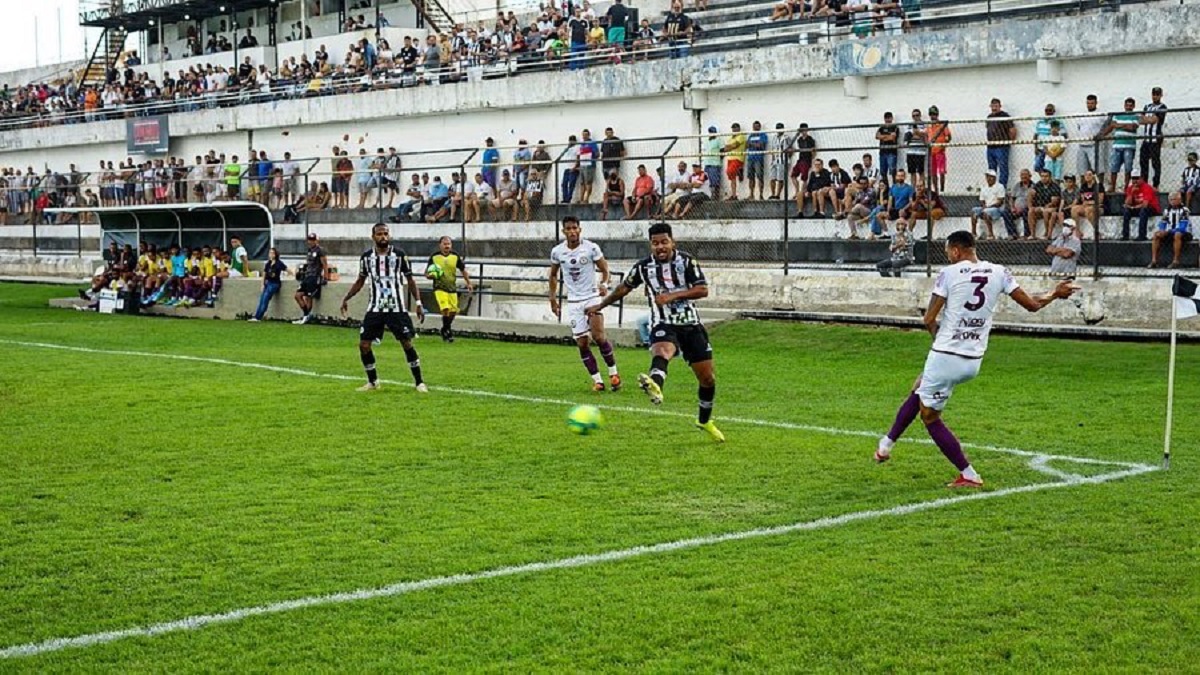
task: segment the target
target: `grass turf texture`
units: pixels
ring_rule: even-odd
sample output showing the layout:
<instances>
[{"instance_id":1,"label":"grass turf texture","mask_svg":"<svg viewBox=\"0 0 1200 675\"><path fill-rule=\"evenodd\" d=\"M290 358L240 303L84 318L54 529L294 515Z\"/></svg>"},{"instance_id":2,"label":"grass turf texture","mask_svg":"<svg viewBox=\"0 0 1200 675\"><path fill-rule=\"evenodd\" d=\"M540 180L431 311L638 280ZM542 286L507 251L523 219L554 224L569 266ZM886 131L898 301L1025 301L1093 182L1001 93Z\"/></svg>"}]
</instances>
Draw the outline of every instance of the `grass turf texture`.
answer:
<instances>
[{"instance_id":1,"label":"grass turf texture","mask_svg":"<svg viewBox=\"0 0 1200 675\"><path fill-rule=\"evenodd\" d=\"M348 382L206 364L6 346L0 385L5 440L0 478L0 647L147 624L308 596L805 520L944 497L953 470L933 447L902 444L888 466L870 462L871 439L725 423L729 443L717 447L685 419L605 410L605 429L583 439L567 432L564 407L433 392L425 398L398 384L364 396ZM951 506L945 509L576 569L491 580L352 604L307 609L184 632L0 662L0 670L195 670L323 667L343 670L898 669L1178 669L1200 657L1196 439L1200 348L1181 346L1176 431L1180 453L1171 472ZM982 377L956 392L946 419L964 441L1121 461L1156 462L1161 442L1166 346L1010 338L995 337ZM737 416L883 432L921 364L929 338L916 332L745 322L712 331L719 380L715 419ZM353 376L361 374L353 333L345 329L92 315L44 309L62 288L0 284L0 339L223 358ZM421 339L417 343L430 384L648 408L638 390L596 396L571 347ZM973 451L990 490L1053 480L1028 468L1023 458ZM695 380L677 360L667 382L667 410L694 413ZM399 346L389 340L377 350L382 378L410 381ZM627 381L648 363L644 352L623 349L618 355Z\"/></svg>"}]
</instances>

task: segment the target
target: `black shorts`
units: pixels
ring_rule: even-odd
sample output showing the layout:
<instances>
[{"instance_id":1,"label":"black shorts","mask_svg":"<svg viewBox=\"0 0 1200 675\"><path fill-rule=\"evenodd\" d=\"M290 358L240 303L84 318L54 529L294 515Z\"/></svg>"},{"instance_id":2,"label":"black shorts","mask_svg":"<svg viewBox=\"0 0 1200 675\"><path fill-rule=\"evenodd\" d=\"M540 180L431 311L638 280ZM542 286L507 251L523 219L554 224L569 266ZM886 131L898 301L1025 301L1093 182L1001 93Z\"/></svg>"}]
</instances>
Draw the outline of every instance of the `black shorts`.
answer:
<instances>
[{"instance_id":1,"label":"black shorts","mask_svg":"<svg viewBox=\"0 0 1200 675\"><path fill-rule=\"evenodd\" d=\"M925 170L926 160L926 155L910 155L906 155L907 172L910 174L923 174Z\"/></svg>"},{"instance_id":2,"label":"black shorts","mask_svg":"<svg viewBox=\"0 0 1200 675\"><path fill-rule=\"evenodd\" d=\"M382 338L386 329L392 333L397 340L411 340L415 334L414 328L411 318L407 312L368 312L362 320L360 330L360 341L371 341Z\"/></svg>"},{"instance_id":3,"label":"black shorts","mask_svg":"<svg viewBox=\"0 0 1200 675\"><path fill-rule=\"evenodd\" d=\"M656 324L651 330L651 344L666 342L673 343L688 364L695 364L712 360L712 350L706 330L702 324L688 325Z\"/></svg>"},{"instance_id":4,"label":"black shorts","mask_svg":"<svg viewBox=\"0 0 1200 675\"><path fill-rule=\"evenodd\" d=\"M319 298L321 288L320 279L313 277L305 277L300 282L299 292L307 296L314 298Z\"/></svg>"}]
</instances>

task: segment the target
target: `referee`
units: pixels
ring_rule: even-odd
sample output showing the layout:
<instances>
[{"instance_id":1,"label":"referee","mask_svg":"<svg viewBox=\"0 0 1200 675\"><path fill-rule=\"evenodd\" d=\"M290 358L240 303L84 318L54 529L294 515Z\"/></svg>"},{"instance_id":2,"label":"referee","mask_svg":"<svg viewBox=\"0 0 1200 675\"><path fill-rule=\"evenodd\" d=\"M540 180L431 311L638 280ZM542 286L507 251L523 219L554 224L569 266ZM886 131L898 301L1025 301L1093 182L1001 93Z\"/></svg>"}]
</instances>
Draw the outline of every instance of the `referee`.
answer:
<instances>
[{"instance_id":1,"label":"referee","mask_svg":"<svg viewBox=\"0 0 1200 675\"><path fill-rule=\"evenodd\" d=\"M373 248L362 254L358 276L341 303L341 313L344 318L348 313L348 303L362 288L367 278L371 280L370 296L366 313L361 323L359 347L361 358L368 380L358 391L372 391L379 388L375 357L372 348L373 342L382 337L386 328L400 341L413 376L417 392L427 393L428 389L422 379L419 357L412 344L415 331L406 305L410 292L415 301L415 308L418 318L423 321L424 312L409 261L403 251L392 247L389 242L389 230L387 224L377 223L372 228Z\"/></svg>"},{"instance_id":2,"label":"referee","mask_svg":"<svg viewBox=\"0 0 1200 675\"><path fill-rule=\"evenodd\" d=\"M699 409L696 425L717 442L724 442L724 436L711 419L716 386L714 373L712 348L705 328L701 323L694 301L708 297L707 282L697 261L688 253L677 250L671 226L666 223L655 223L648 229L652 255L637 262L621 284L598 304L587 309L588 315L597 314L643 284L647 287L652 323L650 339L653 358L649 374L639 374L638 383L654 405L661 405L669 361L680 352L693 371L698 382Z\"/></svg>"}]
</instances>

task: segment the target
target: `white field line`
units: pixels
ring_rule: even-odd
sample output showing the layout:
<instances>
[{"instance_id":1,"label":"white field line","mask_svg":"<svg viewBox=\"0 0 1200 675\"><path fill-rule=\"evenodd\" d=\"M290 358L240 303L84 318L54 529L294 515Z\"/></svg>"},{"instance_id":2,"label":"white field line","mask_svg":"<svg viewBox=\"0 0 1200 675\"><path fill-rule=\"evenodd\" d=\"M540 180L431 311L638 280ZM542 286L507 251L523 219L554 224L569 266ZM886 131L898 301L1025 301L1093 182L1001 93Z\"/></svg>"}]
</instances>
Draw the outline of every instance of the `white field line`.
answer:
<instances>
[{"instance_id":1,"label":"white field line","mask_svg":"<svg viewBox=\"0 0 1200 675\"><path fill-rule=\"evenodd\" d=\"M467 573L402 582L383 587L301 598L214 614L196 615L173 621L113 631L95 633L11 646L0 650L0 659L26 657L73 648L82 648L138 637L150 637L170 633L196 630L212 625L237 622L250 617L275 614L301 609L398 596L425 590L460 585L496 578L583 567L725 543L825 529L879 518L908 515L943 508L960 503L1081 485L1099 484L1156 471L1158 466L1090 459L987 446L971 446L978 449L1029 457L1029 467L1060 479L1056 481L959 495L882 509L861 511L779 526L699 537ZM87 353L170 359L236 366L311 377L355 381L360 378L253 363L245 363L216 358L120 350L107 350L46 343L0 340L1 344ZM761 426L855 436L874 437L875 433L741 418L724 418L728 421ZM1087 477L1056 470L1046 466L1052 460L1123 467L1120 471ZM534 403L570 405L571 401L453 388L439 388L446 392ZM687 414L622 406L600 406L612 410L690 418Z\"/></svg>"},{"instance_id":2,"label":"white field line","mask_svg":"<svg viewBox=\"0 0 1200 675\"><path fill-rule=\"evenodd\" d=\"M92 348L49 343L0 339L0 344L83 353L198 362L239 367L300 376L355 382L361 381L364 377L320 372L252 362L242 362L218 358L178 354ZM1045 467L1045 461L1057 460L1089 465L1134 468L1149 466L1144 464L1061 455L981 444L963 443L962 448L1008 454L1032 458L1045 458L1042 463L1031 468L1058 477L1056 472ZM717 416L724 422L772 428L878 439L881 434L875 431L855 430L796 423L737 417ZM463 395L537 404L550 404L558 406L574 406L580 401L511 394L453 387L429 386L431 390ZM691 414L648 407L596 404L599 408L610 411L691 419ZM901 442L933 445L933 440L925 438L902 438ZM382 379L379 382L410 388L412 384Z\"/></svg>"},{"instance_id":3,"label":"white field line","mask_svg":"<svg viewBox=\"0 0 1200 675\"><path fill-rule=\"evenodd\" d=\"M883 509L861 511L774 527L756 529L641 546L467 573L402 582L382 587L300 598L281 602L237 609L222 613L191 616L173 621L113 631L95 633L11 646L0 650L0 659L32 656L72 648L84 648L131 638L144 637L201 629L212 625L232 623L252 617L282 613L301 609L392 597L438 588L461 585L489 579L576 568L733 542L832 528L860 521L913 514L942 508L964 502L977 501L1084 484L1098 484L1155 471L1157 467L1144 465L1112 473L1057 482L1038 483L986 492L975 492Z\"/></svg>"}]
</instances>

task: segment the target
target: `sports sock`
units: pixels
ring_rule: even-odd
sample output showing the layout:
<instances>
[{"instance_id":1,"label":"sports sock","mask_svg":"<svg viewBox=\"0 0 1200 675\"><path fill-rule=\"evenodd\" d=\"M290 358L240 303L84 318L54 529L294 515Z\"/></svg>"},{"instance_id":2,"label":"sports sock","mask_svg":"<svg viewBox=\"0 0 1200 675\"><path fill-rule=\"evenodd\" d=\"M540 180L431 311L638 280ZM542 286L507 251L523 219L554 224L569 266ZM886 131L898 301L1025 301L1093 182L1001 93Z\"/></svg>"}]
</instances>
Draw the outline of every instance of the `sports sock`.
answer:
<instances>
[{"instance_id":1,"label":"sports sock","mask_svg":"<svg viewBox=\"0 0 1200 675\"><path fill-rule=\"evenodd\" d=\"M914 392L907 397L898 410L893 425L885 437L893 442L897 441L918 415L920 409L919 396ZM888 444L887 447L889 450L892 444Z\"/></svg>"},{"instance_id":2,"label":"sports sock","mask_svg":"<svg viewBox=\"0 0 1200 675\"><path fill-rule=\"evenodd\" d=\"M593 380L599 376L599 370L598 365L590 347L580 347L579 350L582 362L589 374L593 376Z\"/></svg>"},{"instance_id":3,"label":"sports sock","mask_svg":"<svg viewBox=\"0 0 1200 675\"><path fill-rule=\"evenodd\" d=\"M716 388L715 384L711 387L700 386L698 390L699 402L699 406L698 421L702 424L707 423L711 417Z\"/></svg>"},{"instance_id":4,"label":"sports sock","mask_svg":"<svg viewBox=\"0 0 1200 675\"><path fill-rule=\"evenodd\" d=\"M669 364L668 360L660 356L655 355L652 359L650 375L651 379L661 387L664 385L666 375Z\"/></svg>"},{"instance_id":5,"label":"sports sock","mask_svg":"<svg viewBox=\"0 0 1200 675\"><path fill-rule=\"evenodd\" d=\"M606 340L598 343L601 355L606 365L609 369L610 374L616 374L616 364L614 350L611 342Z\"/></svg>"},{"instance_id":6,"label":"sports sock","mask_svg":"<svg viewBox=\"0 0 1200 675\"><path fill-rule=\"evenodd\" d=\"M442 318L442 333L447 334L450 332L453 319L453 317L445 314Z\"/></svg>"},{"instance_id":7,"label":"sports sock","mask_svg":"<svg viewBox=\"0 0 1200 675\"><path fill-rule=\"evenodd\" d=\"M360 352L360 355L369 383L374 383L377 381L376 360L375 356L371 350L366 352Z\"/></svg>"},{"instance_id":8,"label":"sports sock","mask_svg":"<svg viewBox=\"0 0 1200 675\"><path fill-rule=\"evenodd\" d=\"M970 463L962 450L960 442L940 418L927 425L927 431L936 444L949 461L961 472L970 467Z\"/></svg>"},{"instance_id":9,"label":"sports sock","mask_svg":"<svg viewBox=\"0 0 1200 675\"><path fill-rule=\"evenodd\" d=\"M412 372L415 384L419 385L423 383L420 364L420 360L415 348L411 347L404 348L405 356Z\"/></svg>"},{"instance_id":10,"label":"sports sock","mask_svg":"<svg viewBox=\"0 0 1200 675\"><path fill-rule=\"evenodd\" d=\"M982 480L978 473L974 470L972 466L968 465L966 468L961 471L963 476L972 480L980 481Z\"/></svg>"}]
</instances>

